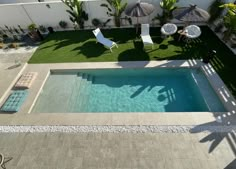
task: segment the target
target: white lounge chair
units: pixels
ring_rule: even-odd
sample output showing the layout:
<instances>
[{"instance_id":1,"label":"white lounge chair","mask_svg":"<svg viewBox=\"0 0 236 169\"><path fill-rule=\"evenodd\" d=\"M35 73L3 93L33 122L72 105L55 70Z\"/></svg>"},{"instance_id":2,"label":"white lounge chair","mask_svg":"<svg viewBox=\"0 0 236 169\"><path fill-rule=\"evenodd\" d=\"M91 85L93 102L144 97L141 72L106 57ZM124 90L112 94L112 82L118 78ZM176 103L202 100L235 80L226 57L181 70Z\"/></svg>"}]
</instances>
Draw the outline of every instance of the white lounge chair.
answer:
<instances>
[{"instance_id":1,"label":"white lounge chair","mask_svg":"<svg viewBox=\"0 0 236 169\"><path fill-rule=\"evenodd\" d=\"M142 39L144 46L147 45L152 45L152 50L153 48L153 42L150 36L149 31L149 24L142 24L141 27L141 35L140 35Z\"/></svg>"},{"instance_id":2,"label":"white lounge chair","mask_svg":"<svg viewBox=\"0 0 236 169\"><path fill-rule=\"evenodd\" d=\"M104 37L102 33L98 27L97 29L93 30L93 34L94 34L97 40L97 42L101 43L102 44L108 48L109 48L112 53L112 49L115 45L118 49L118 45L114 42Z\"/></svg>"}]
</instances>

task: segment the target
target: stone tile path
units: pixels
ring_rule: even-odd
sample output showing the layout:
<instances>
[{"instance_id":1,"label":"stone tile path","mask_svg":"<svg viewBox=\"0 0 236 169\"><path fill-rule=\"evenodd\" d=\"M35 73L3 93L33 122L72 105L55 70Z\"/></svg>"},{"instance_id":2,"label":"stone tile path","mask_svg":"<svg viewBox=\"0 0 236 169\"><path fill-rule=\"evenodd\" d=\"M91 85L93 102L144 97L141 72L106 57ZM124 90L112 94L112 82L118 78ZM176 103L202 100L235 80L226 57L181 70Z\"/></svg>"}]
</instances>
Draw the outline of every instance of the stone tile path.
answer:
<instances>
[{"instance_id":1,"label":"stone tile path","mask_svg":"<svg viewBox=\"0 0 236 169\"><path fill-rule=\"evenodd\" d=\"M235 151L235 137L234 133L196 133L192 134L188 133L158 133L154 134L148 133L133 134L127 133L54 133L14 133L8 134L0 133L0 152L9 157L14 158L5 165L10 169L97 169L145 169L214 169L231 169L236 168Z\"/></svg>"}]
</instances>

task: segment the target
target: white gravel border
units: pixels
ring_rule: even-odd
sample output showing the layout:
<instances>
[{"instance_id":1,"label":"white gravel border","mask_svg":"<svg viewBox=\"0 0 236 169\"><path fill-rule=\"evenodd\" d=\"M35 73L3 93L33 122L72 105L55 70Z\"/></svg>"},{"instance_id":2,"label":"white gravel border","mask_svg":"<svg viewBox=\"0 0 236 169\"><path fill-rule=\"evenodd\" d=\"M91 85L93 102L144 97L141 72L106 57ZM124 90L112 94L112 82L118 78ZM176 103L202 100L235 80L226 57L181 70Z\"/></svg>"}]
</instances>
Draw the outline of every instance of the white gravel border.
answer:
<instances>
[{"instance_id":1,"label":"white gravel border","mask_svg":"<svg viewBox=\"0 0 236 169\"><path fill-rule=\"evenodd\" d=\"M87 126L34 126L14 125L10 125L8 126L0 126L0 133L27 133L25 132L34 133L45 133L43 132L52 133L58 132L69 133L122 133L187 133L208 132L229 132L236 131L236 125L230 126L200 126L202 125L196 126L182 126L178 125L168 126L147 125L125 126L91 126L93 125Z\"/></svg>"}]
</instances>

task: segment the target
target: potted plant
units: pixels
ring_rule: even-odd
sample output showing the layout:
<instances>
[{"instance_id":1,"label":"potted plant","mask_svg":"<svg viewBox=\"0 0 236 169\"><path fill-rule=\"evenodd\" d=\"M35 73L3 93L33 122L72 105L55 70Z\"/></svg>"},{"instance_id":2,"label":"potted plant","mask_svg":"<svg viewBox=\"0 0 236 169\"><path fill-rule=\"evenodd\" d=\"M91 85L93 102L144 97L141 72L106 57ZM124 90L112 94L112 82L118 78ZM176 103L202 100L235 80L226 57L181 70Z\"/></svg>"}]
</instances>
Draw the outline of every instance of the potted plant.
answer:
<instances>
[{"instance_id":1,"label":"potted plant","mask_svg":"<svg viewBox=\"0 0 236 169\"><path fill-rule=\"evenodd\" d=\"M18 49L19 46L18 43L14 42L10 44L9 47L10 48Z\"/></svg>"},{"instance_id":2,"label":"potted plant","mask_svg":"<svg viewBox=\"0 0 236 169\"><path fill-rule=\"evenodd\" d=\"M4 43L2 42L0 42L0 49L3 49L4 47Z\"/></svg>"},{"instance_id":3,"label":"potted plant","mask_svg":"<svg viewBox=\"0 0 236 169\"><path fill-rule=\"evenodd\" d=\"M19 24L18 27L23 34L25 34L25 32L21 27Z\"/></svg>"},{"instance_id":4,"label":"potted plant","mask_svg":"<svg viewBox=\"0 0 236 169\"><path fill-rule=\"evenodd\" d=\"M62 29L66 29L68 25L67 22L63 21L61 21L60 20L59 25Z\"/></svg>"},{"instance_id":5,"label":"potted plant","mask_svg":"<svg viewBox=\"0 0 236 169\"><path fill-rule=\"evenodd\" d=\"M45 26L41 25L39 27L40 32L45 33L47 32L47 30Z\"/></svg>"},{"instance_id":6,"label":"potted plant","mask_svg":"<svg viewBox=\"0 0 236 169\"><path fill-rule=\"evenodd\" d=\"M38 35L36 29L36 27L37 29L36 24L32 23L33 24L28 25L28 30L29 30L28 34L30 38L34 41L37 41L38 39Z\"/></svg>"},{"instance_id":7,"label":"potted plant","mask_svg":"<svg viewBox=\"0 0 236 169\"><path fill-rule=\"evenodd\" d=\"M33 24L28 25L28 29L31 33L32 32L36 31L36 27L37 29L36 24L32 23Z\"/></svg>"},{"instance_id":8,"label":"potted plant","mask_svg":"<svg viewBox=\"0 0 236 169\"><path fill-rule=\"evenodd\" d=\"M109 4L101 4L101 6L107 8L107 15L109 16L113 16L114 18L115 26L120 27L121 25L121 15L124 11L127 5L127 3L122 3L122 0L107 0L107 3ZM129 19L127 18L122 18L125 19Z\"/></svg>"},{"instance_id":9,"label":"potted plant","mask_svg":"<svg viewBox=\"0 0 236 169\"><path fill-rule=\"evenodd\" d=\"M0 32L0 49L3 49L4 47L4 45L3 40L4 42L3 34L4 33Z\"/></svg>"},{"instance_id":10,"label":"potted plant","mask_svg":"<svg viewBox=\"0 0 236 169\"><path fill-rule=\"evenodd\" d=\"M88 20L88 15L83 9L83 4L85 3L79 0L62 0L62 2L70 8L70 10L66 10L70 15L70 19L73 23L75 27L76 30L78 27L78 25L80 29L84 29L84 22Z\"/></svg>"},{"instance_id":11,"label":"potted plant","mask_svg":"<svg viewBox=\"0 0 236 169\"><path fill-rule=\"evenodd\" d=\"M161 25L165 24L168 20L169 19L171 19L172 15L172 11L176 8L175 3L176 5L177 0L163 0L160 2L160 6L162 9L162 15L159 15L158 13L157 18L156 16L153 20L159 19L158 20L160 21Z\"/></svg>"},{"instance_id":12,"label":"potted plant","mask_svg":"<svg viewBox=\"0 0 236 169\"><path fill-rule=\"evenodd\" d=\"M37 28L36 24L33 23L28 26L29 33L28 34L30 38L34 41L43 40L43 36L42 35Z\"/></svg>"}]
</instances>

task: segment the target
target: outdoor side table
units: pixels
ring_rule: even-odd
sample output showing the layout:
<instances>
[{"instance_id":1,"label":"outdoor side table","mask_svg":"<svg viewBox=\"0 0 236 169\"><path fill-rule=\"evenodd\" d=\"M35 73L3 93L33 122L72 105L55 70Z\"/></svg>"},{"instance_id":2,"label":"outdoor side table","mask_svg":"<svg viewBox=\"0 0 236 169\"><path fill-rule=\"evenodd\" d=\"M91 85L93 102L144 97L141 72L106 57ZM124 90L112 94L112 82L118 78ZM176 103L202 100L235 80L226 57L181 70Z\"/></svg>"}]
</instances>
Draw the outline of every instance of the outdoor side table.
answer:
<instances>
[{"instance_id":1,"label":"outdoor side table","mask_svg":"<svg viewBox=\"0 0 236 169\"><path fill-rule=\"evenodd\" d=\"M190 40L197 38L201 35L201 29L196 25L190 25L188 26L184 29L185 35L189 41Z\"/></svg>"},{"instance_id":2,"label":"outdoor side table","mask_svg":"<svg viewBox=\"0 0 236 169\"><path fill-rule=\"evenodd\" d=\"M177 30L177 26L176 25L171 23L166 23L168 24L164 24L161 28L161 33L166 36L169 36L174 34L174 32L175 34Z\"/></svg>"}]
</instances>

